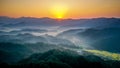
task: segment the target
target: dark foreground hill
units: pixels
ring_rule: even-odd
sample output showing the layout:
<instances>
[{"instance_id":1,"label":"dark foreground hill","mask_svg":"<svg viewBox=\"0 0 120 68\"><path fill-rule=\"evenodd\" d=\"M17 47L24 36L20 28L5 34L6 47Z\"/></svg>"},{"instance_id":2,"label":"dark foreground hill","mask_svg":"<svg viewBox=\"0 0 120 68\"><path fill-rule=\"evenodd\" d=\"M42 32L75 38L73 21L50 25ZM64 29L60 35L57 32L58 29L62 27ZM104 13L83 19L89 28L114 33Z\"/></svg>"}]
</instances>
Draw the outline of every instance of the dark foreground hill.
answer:
<instances>
[{"instance_id":1,"label":"dark foreground hill","mask_svg":"<svg viewBox=\"0 0 120 68\"><path fill-rule=\"evenodd\" d=\"M120 62L118 61L108 60L104 60L97 56L90 54L84 55L80 55L76 52L68 50L58 49L60 50L53 49L55 50L51 50L44 53L40 53L31 55L29 58L21 60L19 63L12 65L7 64L5 63L1 63L0 66L3 66L3 68L120 68Z\"/></svg>"}]
</instances>

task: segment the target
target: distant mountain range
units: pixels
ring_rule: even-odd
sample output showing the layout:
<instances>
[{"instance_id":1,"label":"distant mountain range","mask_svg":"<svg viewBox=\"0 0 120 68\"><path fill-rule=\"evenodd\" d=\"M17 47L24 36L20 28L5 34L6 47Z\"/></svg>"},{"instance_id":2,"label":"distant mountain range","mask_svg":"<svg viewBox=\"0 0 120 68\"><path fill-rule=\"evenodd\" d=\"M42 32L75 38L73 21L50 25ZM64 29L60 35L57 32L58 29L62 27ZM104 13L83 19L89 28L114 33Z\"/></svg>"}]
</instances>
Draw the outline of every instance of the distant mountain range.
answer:
<instances>
[{"instance_id":1,"label":"distant mountain range","mask_svg":"<svg viewBox=\"0 0 120 68\"><path fill-rule=\"evenodd\" d=\"M18 27L22 26L20 27L29 26L42 26L40 27L45 26L59 26L70 27L74 27L72 26L76 27L80 27L78 26L83 27L111 27L109 26L114 27L120 27L119 23L120 25L120 18L100 18L86 19L64 19L60 21L59 21L56 19L46 18L48 17L44 18L36 18L28 17L14 18L6 17L2 16L4 17L1 16L0 18L0 22L1 26L17 27Z\"/></svg>"}]
</instances>

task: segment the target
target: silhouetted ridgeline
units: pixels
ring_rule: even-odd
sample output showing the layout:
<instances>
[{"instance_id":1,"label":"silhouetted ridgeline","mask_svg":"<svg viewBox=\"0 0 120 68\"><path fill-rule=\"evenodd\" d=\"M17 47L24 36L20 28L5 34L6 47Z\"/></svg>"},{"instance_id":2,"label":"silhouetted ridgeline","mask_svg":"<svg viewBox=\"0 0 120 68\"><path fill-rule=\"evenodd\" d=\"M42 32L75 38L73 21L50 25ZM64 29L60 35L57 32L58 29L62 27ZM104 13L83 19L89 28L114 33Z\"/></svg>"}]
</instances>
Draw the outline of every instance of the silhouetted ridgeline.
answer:
<instances>
[{"instance_id":1,"label":"silhouetted ridgeline","mask_svg":"<svg viewBox=\"0 0 120 68\"><path fill-rule=\"evenodd\" d=\"M77 55L79 54L73 51L61 49L60 50L58 49L59 50L53 49L55 50L51 50L44 53L40 53L31 55L29 58L21 60L19 63L15 64L11 64L1 63L0 66L3 66L3 68L87 68L85 67L90 68L118 68L120 67L119 63L120 65L120 61L108 60L106 60L106 61L97 56L92 55L88 55L82 56L84 55Z\"/></svg>"}]
</instances>

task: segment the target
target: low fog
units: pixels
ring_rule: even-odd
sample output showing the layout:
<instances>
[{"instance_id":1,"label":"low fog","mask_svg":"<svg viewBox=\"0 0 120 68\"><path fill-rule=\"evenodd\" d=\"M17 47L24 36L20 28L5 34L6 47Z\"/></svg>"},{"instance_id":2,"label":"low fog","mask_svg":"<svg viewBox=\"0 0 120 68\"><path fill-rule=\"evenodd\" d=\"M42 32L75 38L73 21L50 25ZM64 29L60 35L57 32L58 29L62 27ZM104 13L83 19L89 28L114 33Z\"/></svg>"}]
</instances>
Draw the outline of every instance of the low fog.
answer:
<instances>
[{"instance_id":1,"label":"low fog","mask_svg":"<svg viewBox=\"0 0 120 68\"><path fill-rule=\"evenodd\" d=\"M7 19L3 17L4 18L0 18L0 50L1 54L3 52L8 53L14 56L16 56L19 54L23 58L25 58L35 53L41 53L45 52L49 50L56 49L67 49L75 51L79 53L79 54L83 54L85 52L83 51L94 50L99 50L117 53L120 53L120 19L114 18L105 18L87 19L82 19L72 20L67 19L59 21L55 20L57 19L41 18L43 19L33 18L24 18L26 19L18 18L17 19L11 18L7 18ZM10 58L11 60L7 59L11 62L13 62L12 59ZM19 57L18 57L16 61L19 60L20 60ZM4 58L4 54L2 57ZM24 50L24 54L23 52ZM8 62L7 60L6 62ZM14 53L16 54L13 54Z\"/></svg>"}]
</instances>

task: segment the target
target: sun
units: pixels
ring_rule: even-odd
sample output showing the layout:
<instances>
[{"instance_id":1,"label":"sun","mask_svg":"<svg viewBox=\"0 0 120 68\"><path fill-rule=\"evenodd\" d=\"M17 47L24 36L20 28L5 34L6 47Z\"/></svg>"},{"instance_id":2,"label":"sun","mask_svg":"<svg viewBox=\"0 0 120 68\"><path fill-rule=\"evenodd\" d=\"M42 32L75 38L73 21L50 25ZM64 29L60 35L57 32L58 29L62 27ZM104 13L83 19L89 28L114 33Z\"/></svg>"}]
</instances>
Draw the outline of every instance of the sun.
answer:
<instances>
[{"instance_id":1,"label":"sun","mask_svg":"<svg viewBox=\"0 0 120 68\"><path fill-rule=\"evenodd\" d=\"M56 5L52 6L51 11L52 15L56 18L60 19L64 18L65 14L66 15L68 8L64 5L60 4L62 5Z\"/></svg>"},{"instance_id":2,"label":"sun","mask_svg":"<svg viewBox=\"0 0 120 68\"><path fill-rule=\"evenodd\" d=\"M65 13L64 9L60 8L56 8L58 9L54 9L53 13L54 15L54 17L59 18L63 18L65 14Z\"/></svg>"}]
</instances>

